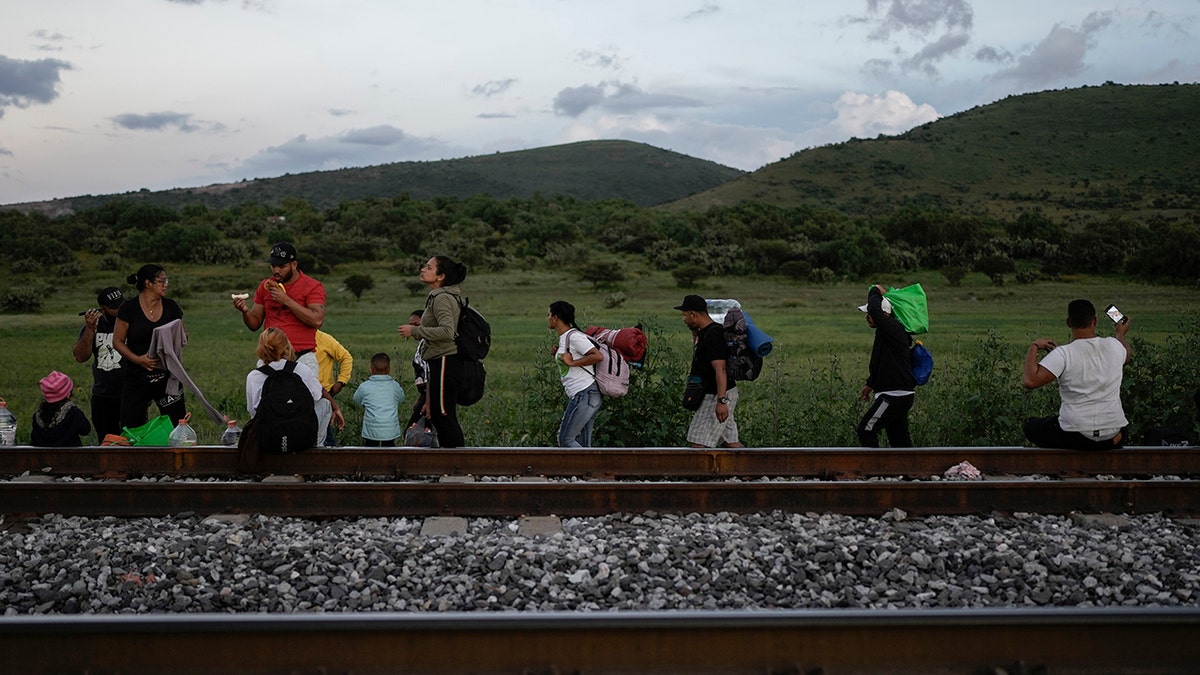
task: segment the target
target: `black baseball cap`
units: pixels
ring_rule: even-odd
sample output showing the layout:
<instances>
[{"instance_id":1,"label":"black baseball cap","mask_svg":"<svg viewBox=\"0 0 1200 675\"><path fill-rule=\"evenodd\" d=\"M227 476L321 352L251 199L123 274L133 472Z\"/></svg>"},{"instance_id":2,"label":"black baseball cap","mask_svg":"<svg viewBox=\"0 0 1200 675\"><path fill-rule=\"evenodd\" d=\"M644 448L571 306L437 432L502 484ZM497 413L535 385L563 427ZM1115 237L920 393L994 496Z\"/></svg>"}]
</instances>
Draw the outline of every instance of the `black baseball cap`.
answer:
<instances>
[{"instance_id":1,"label":"black baseball cap","mask_svg":"<svg viewBox=\"0 0 1200 675\"><path fill-rule=\"evenodd\" d=\"M97 300L98 305L114 309L118 309L125 299L121 290L116 287L107 287L98 293Z\"/></svg>"},{"instance_id":2,"label":"black baseball cap","mask_svg":"<svg viewBox=\"0 0 1200 675\"><path fill-rule=\"evenodd\" d=\"M686 311L707 312L707 303L705 299L698 295L691 294L685 296L681 304L673 308L677 310Z\"/></svg>"},{"instance_id":3,"label":"black baseball cap","mask_svg":"<svg viewBox=\"0 0 1200 675\"><path fill-rule=\"evenodd\" d=\"M266 262L275 265L282 265L297 260L297 253L295 247L289 242L279 242L274 245Z\"/></svg>"}]
</instances>

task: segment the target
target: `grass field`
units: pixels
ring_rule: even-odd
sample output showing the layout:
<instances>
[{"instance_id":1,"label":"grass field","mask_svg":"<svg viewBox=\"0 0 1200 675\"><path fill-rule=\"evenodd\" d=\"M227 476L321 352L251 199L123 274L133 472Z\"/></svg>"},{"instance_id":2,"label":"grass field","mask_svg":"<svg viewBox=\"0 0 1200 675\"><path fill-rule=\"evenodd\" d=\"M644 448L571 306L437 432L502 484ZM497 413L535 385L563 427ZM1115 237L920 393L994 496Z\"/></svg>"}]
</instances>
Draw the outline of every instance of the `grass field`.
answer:
<instances>
[{"instance_id":1,"label":"grass field","mask_svg":"<svg viewBox=\"0 0 1200 675\"><path fill-rule=\"evenodd\" d=\"M560 298L576 305L580 325L624 326L644 321L652 334L651 360L674 368L657 371L677 376L690 357L690 338L673 306L689 291L713 298L736 298L777 344L761 379L742 385L738 417L745 443L756 446L854 444L853 425L864 406L857 401L873 334L855 307L863 302L868 283L796 284L747 277L711 279L694 291L678 289L668 274L649 270L635 271L619 290L627 300L615 308L605 308L605 297L614 290L594 289L567 273L510 270L502 273L471 275L463 291L493 324L494 344L488 360L489 388L483 402L460 413L471 445L548 445L562 406L561 387L543 370L553 338L544 321L549 303ZM981 435L963 426L980 426L980 411L951 410L972 396L1014 396L1015 405L1048 414L1058 405L1054 392L1020 393L1019 367L1029 341L1044 335L1065 342L1070 335L1064 324L1066 302L1077 297L1089 298L1100 308L1113 301L1132 318L1130 335L1154 346L1189 337L1180 334L1184 309L1194 306L1192 289L1089 278L997 287L981 274L970 274L960 287L948 287L940 274L931 272L876 280L890 286L921 282L930 297L931 333L922 339L937 358L934 379L919 392L913 415L915 441L923 445L950 444L961 439L993 443L1020 442L1004 429L1014 420L996 419L999 429ZM245 329L229 298L230 292L250 292L266 272L265 264L240 268L170 265L170 295L182 305L190 338L184 364L211 403L234 419L244 419L244 375L254 364L256 335ZM57 368L76 381L76 402L87 411L91 365L75 363L70 351L82 321L77 312L93 305L97 288L116 283L123 274L90 271L59 286L37 315L0 315L0 393L19 420L18 442L28 443L31 416L40 397L37 380ZM424 293L413 295L403 285L417 270L402 274L389 264L346 265L323 277L330 298L325 328L350 350L356 361L351 386L338 397L351 424L337 437L340 444L356 444L361 416L351 399L354 386L366 378L369 356L381 350L393 356L393 374L413 397L410 361L415 344L398 338L395 327L424 302ZM644 426L661 417L668 428L661 437L663 445L684 445L680 411L640 408L625 400L607 403L599 425ZM354 273L373 275L376 286L357 301L341 284ZM191 404L202 443L215 443L221 430L203 417L198 405ZM1111 335L1111 327L1102 321L1101 333Z\"/></svg>"}]
</instances>

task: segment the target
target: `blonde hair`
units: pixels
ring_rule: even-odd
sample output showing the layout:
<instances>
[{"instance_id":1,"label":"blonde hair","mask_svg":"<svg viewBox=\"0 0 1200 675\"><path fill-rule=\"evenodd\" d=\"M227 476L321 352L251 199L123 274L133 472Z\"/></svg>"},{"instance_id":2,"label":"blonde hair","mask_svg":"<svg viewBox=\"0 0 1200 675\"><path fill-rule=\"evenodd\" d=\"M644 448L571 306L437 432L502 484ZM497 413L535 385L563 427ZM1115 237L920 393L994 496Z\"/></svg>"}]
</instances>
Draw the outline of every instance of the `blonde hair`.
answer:
<instances>
[{"instance_id":1,"label":"blonde hair","mask_svg":"<svg viewBox=\"0 0 1200 675\"><path fill-rule=\"evenodd\" d=\"M264 330L260 336L256 352L259 359L266 363L270 363L280 359L291 361L298 357L289 339L281 329L273 327Z\"/></svg>"}]
</instances>

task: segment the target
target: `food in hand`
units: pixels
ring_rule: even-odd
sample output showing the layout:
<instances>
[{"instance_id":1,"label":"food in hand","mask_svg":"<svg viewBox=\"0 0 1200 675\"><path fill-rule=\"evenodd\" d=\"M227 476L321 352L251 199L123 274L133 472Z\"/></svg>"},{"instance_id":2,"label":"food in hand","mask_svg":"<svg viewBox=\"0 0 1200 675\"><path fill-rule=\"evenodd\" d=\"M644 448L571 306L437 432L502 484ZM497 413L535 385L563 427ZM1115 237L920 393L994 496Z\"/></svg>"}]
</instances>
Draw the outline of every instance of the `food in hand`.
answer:
<instances>
[{"instance_id":1,"label":"food in hand","mask_svg":"<svg viewBox=\"0 0 1200 675\"><path fill-rule=\"evenodd\" d=\"M249 298L249 293L233 293L231 295L232 299L240 299L244 300Z\"/></svg>"}]
</instances>

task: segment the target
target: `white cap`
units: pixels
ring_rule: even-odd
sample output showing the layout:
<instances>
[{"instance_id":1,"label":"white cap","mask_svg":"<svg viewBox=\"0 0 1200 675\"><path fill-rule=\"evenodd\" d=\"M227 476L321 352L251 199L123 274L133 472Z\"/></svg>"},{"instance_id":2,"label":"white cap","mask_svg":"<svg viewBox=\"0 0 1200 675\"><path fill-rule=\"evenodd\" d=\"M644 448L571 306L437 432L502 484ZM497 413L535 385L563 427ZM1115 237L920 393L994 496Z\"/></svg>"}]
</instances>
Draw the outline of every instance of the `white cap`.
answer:
<instances>
[{"instance_id":1,"label":"white cap","mask_svg":"<svg viewBox=\"0 0 1200 675\"><path fill-rule=\"evenodd\" d=\"M892 304L890 302L887 298L882 298L881 304L881 308L884 312L888 314L892 314L893 312ZM868 307L867 303L862 305L857 308L864 313L868 311Z\"/></svg>"}]
</instances>

